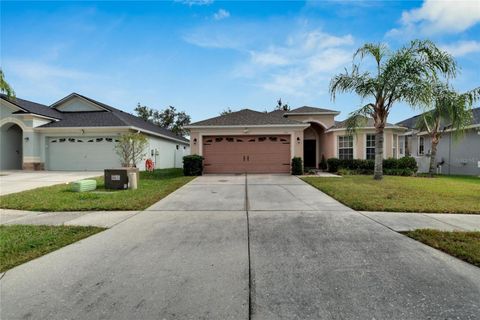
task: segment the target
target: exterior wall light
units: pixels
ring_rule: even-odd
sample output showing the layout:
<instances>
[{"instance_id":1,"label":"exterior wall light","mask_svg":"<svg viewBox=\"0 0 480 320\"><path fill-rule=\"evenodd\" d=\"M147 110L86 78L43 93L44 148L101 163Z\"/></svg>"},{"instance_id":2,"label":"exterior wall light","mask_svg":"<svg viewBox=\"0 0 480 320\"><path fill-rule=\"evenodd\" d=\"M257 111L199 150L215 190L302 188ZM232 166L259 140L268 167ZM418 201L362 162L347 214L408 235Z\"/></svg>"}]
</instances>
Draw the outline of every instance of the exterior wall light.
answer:
<instances>
[{"instance_id":1,"label":"exterior wall light","mask_svg":"<svg viewBox=\"0 0 480 320\"><path fill-rule=\"evenodd\" d=\"M24 139L27 143L29 141L29 137L25 137Z\"/></svg>"},{"instance_id":2,"label":"exterior wall light","mask_svg":"<svg viewBox=\"0 0 480 320\"><path fill-rule=\"evenodd\" d=\"M297 143L300 144L300 139L301 141L300 137L297 137Z\"/></svg>"},{"instance_id":3,"label":"exterior wall light","mask_svg":"<svg viewBox=\"0 0 480 320\"><path fill-rule=\"evenodd\" d=\"M193 142L195 146L197 142L197 138L194 138L193 141Z\"/></svg>"}]
</instances>

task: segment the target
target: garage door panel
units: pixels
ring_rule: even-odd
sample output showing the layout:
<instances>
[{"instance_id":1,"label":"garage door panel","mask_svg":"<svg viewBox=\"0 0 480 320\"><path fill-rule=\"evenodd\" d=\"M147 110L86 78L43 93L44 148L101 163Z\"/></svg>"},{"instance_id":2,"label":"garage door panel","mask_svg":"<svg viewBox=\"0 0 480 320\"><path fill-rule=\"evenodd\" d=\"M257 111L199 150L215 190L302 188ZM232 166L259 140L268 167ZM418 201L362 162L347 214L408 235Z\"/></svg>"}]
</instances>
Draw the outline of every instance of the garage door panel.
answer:
<instances>
[{"instance_id":1,"label":"garage door panel","mask_svg":"<svg viewBox=\"0 0 480 320\"><path fill-rule=\"evenodd\" d=\"M119 158L115 151L115 137L50 137L48 140L48 149L47 153L49 170L102 170L108 168L115 168L121 166Z\"/></svg>"},{"instance_id":2,"label":"garage door panel","mask_svg":"<svg viewBox=\"0 0 480 320\"><path fill-rule=\"evenodd\" d=\"M281 135L279 136L271 135L269 136L208 136L203 138L203 152L205 168L205 173L241 173L245 172L258 173L290 173L290 137Z\"/></svg>"}]
</instances>

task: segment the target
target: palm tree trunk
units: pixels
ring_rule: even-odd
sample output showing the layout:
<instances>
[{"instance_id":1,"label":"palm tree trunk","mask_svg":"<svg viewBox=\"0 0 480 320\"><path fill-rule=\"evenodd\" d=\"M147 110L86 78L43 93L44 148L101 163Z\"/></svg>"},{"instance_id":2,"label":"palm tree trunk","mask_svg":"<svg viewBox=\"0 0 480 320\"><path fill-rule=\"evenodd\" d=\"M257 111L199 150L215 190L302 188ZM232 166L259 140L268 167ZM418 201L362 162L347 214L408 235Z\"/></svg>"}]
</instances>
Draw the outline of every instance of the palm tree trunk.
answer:
<instances>
[{"instance_id":1,"label":"palm tree trunk","mask_svg":"<svg viewBox=\"0 0 480 320\"><path fill-rule=\"evenodd\" d=\"M375 140L375 158L374 175L374 179L377 180L381 180L383 177L383 152L384 132L384 128L382 127L377 127L376 129Z\"/></svg>"},{"instance_id":2,"label":"palm tree trunk","mask_svg":"<svg viewBox=\"0 0 480 320\"><path fill-rule=\"evenodd\" d=\"M436 171L436 155L437 151L438 139L433 138L431 144L430 167L429 165L429 176L432 177L435 175Z\"/></svg>"}]
</instances>

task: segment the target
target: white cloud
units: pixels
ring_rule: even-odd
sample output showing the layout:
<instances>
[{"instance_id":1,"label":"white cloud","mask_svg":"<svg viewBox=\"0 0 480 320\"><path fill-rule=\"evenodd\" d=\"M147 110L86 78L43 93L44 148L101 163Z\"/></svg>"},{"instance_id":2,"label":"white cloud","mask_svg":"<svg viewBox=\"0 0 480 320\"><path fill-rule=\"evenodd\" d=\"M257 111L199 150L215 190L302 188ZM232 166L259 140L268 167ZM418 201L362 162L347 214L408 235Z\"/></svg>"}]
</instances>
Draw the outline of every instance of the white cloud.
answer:
<instances>
[{"instance_id":1,"label":"white cloud","mask_svg":"<svg viewBox=\"0 0 480 320\"><path fill-rule=\"evenodd\" d=\"M174 0L174 2L182 3L191 7L192 6L200 6L209 5L213 3L215 1L211 0Z\"/></svg>"},{"instance_id":2,"label":"white cloud","mask_svg":"<svg viewBox=\"0 0 480 320\"><path fill-rule=\"evenodd\" d=\"M352 35L347 35L340 37L331 35L317 30L301 32L289 36L284 45L271 46L265 50L251 51L249 61L241 68L237 69L237 76L258 77L263 75L267 80L258 84L263 88L270 91L292 95L306 95L310 92L318 92L323 82L346 64L351 61L353 52L350 47L354 42Z\"/></svg>"},{"instance_id":3,"label":"white cloud","mask_svg":"<svg viewBox=\"0 0 480 320\"><path fill-rule=\"evenodd\" d=\"M215 20L220 20L225 19L229 17L230 17L230 13L226 10L222 9L219 9L213 16Z\"/></svg>"},{"instance_id":4,"label":"white cloud","mask_svg":"<svg viewBox=\"0 0 480 320\"><path fill-rule=\"evenodd\" d=\"M480 52L480 42L478 41L471 40L469 41L458 41L458 42L446 45L442 45L441 48L447 51L454 56L457 57L463 56L472 53Z\"/></svg>"},{"instance_id":5,"label":"white cloud","mask_svg":"<svg viewBox=\"0 0 480 320\"><path fill-rule=\"evenodd\" d=\"M410 36L420 33L426 35L431 35L441 33L458 33L466 30L479 22L480 22L480 2L476 0L460 0L456 1L448 0L425 0L420 8L403 12L400 22L402 27L390 30L387 34L389 36Z\"/></svg>"}]
</instances>

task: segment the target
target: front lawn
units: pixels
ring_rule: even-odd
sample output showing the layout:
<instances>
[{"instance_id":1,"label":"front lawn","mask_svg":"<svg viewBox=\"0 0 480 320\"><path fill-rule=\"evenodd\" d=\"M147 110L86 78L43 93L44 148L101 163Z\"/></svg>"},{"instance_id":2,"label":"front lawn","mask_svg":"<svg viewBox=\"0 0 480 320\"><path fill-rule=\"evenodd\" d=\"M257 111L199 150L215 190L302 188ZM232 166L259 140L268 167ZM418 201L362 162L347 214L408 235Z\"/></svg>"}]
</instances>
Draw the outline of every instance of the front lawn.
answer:
<instances>
[{"instance_id":1,"label":"front lawn","mask_svg":"<svg viewBox=\"0 0 480 320\"><path fill-rule=\"evenodd\" d=\"M460 213L480 214L480 178L464 176L439 176L434 178L418 177L384 176L383 180L377 181L370 176L358 175L348 175L338 178L305 177L303 180L355 210L370 211L417 212Z\"/></svg>"},{"instance_id":2,"label":"front lawn","mask_svg":"<svg viewBox=\"0 0 480 320\"><path fill-rule=\"evenodd\" d=\"M125 190L117 191L105 190L103 177L97 178L97 190L89 192L78 193L70 191L69 186L65 184L46 187L26 191L7 195L0 197L0 208L37 211L46 211L50 212L59 211L82 211L141 210L145 209L193 179L194 177L184 177L182 169L159 169L152 173L146 172L141 172L139 185L137 190Z\"/></svg>"},{"instance_id":3,"label":"front lawn","mask_svg":"<svg viewBox=\"0 0 480 320\"><path fill-rule=\"evenodd\" d=\"M402 233L412 238L449 254L474 265L480 267L480 232L463 232L453 231L455 232L440 231L428 229L421 229Z\"/></svg>"},{"instance_id":4,"label":"front lawn","mask_svg":"<svg viewBox=\"0 0 480 320\"><path fill-rule=\"evenodd\" d=\"M4 226L0 226L0 272L3 272L11 268L55 250L104 230L103 228L93 227L63 226L44 226L22 225L16 225Z\"/></svg>"}]
</instances>

